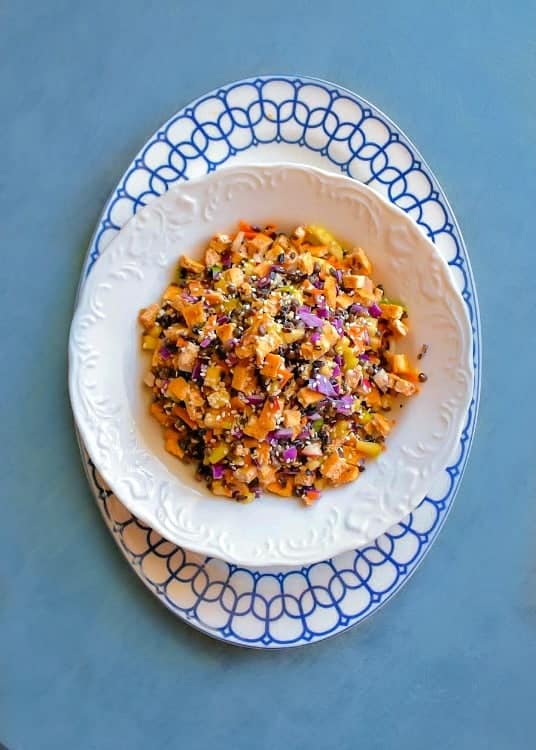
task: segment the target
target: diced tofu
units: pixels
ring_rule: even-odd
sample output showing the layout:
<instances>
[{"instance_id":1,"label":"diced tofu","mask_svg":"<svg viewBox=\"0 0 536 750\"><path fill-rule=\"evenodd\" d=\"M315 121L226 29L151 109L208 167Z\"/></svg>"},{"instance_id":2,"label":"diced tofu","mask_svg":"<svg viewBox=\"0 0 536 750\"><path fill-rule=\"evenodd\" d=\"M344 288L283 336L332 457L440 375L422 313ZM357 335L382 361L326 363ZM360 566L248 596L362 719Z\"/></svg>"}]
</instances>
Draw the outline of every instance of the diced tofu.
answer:
<instances>
[{"instance_id":1,"label":"diced tofu","mask_svg":"<svg viewBox=\"0 0 536 750\"><path fill-rule=\"evenodd\" d=\"M299 429L301 426L301 412L297 409L288 409L284 411L283 420L285 427L292 429Z\"/></svg>"},{"instance_id":2,"label":"diced tofu","mask_svg":"<svg viewBox=\"0 0 536 750\"><path fill-rule=\"evenodd\" d=\"M282 333L282 338L285 344L289 344L293 343L302 339L305 335L305 330L298 328L291 331Z\"/></svg>"},{"instance_id":3,"label":"diced tofu","mask_svg":"<svg viewBox=\"0 0 536 750\"><path fill-rule=\"evenodd\" d=\"M189 416L194 422L202 419L203 415L204 399L198 386L194 383L190 383L189 387L188 396L186 400L186 409Z\"/></svg>"},{"instance_id":4,"label":"diced tofu","mask_svg":"<svg viewBox=\"0 0 536 750\"><path fill-rule=\"evenodd\" d=\"M325 281L324 286L324 294L326 302L329 307L335 308L336 304L337 296L337 292L336 281L332 276L328 276Z\"/></svg>"},{"instance_id":5,"label":"diced tofu","mask_svg":"<svg viewBox=\"0 0 536 750\"><path fill-rule=\"evenodd\" d=\"M339 334L336 329L330 322L325 322L322 328L322 333L331 348L338 340L339 338Z\"/></svg>"},{"instance_id":6,"label":"diced tofu","mask_svg":"<svg viewBox=\"0 0 536 750\"><path fill-rule=\"evenodd\" d=\"M351 481L358 475L359 471L356 467L349 464L335 453L331 453L323 463L320 470L322 475L334 484L339 484Z\"/></svg>"},{"instance_id":7,"label":"diced tofu","mask_svg":"<svg viewBox=\"0 0 536 750\"><path fill-rule=\"evenodd\" d=\"M226 283L234 286L238 288L242 284L244 280L244 274L241 268L233 267L223 272L222 276Z\"/></svg>"},{"instance_id":8,"label":"diced tofu","mask_svg":"<svg viewBox=\"0 0 536 750\"><path fill-rule=\"evenodd\" d=\"M235 470L234 475L238 481L248 484L254 480L257 476L257 469L253 464L248 466L239 467Z\"/></svg>"},{"instance_id":9,"label":"diced tofu","mask_svg":"<svg viewBox=\"0 0 536 750\"><path fill-rule=\"evenodd\" d=\"M185 326L180 324L174 324L165 329L165 340L174 343L189 333L189 329Z\"/></svg>"},{"instance_id":10,"label":"diced tofu","mask_svg":"<svg viewBox=\"0 0 536 750\"><path fill-rule=\"evenodd\" d=\"M279 348L282 342L282 340L280 336L274 332L271 332L257 338L256 342L255 351L256 358L259 365L263 364L265 358L267 354Z\"/></svg>"},{"instance_id":11,"label":"diced tofu","mask_svg":"<svg viewBox=\"0 0 536 750\"><path fill-rule=\"evenodd\" d=\"M393 389L394 391L403 395L407 397L414 395L418 390L417 386L413 383L398 376L390 373L389 376L389 387Z\"/></svg>"},{"instance_id":12,"label":"diced tofu","mask_svg":"<svg viewBox=\"0 0 536 750\"><path fill-rule=\"evenodd\" d=\"M372 264L369 259L365 252L362 248L356 248L353 252L348 258L352 265L354 267L362 273L368 276L370 276L372 272Z\"/></svg>"},{"instance_id":13,"label":"diced tofu","mask_svg":"<svg viewBox=\"0 0 536 750\"><path fill-rule=\"evenodd\" d=\"M344 274L342 284L345 289L362 289L367 287L367 281L370 282L367 276L362 275Z\"/></svg>"},{"instance_id":14,"label":"diced tofu","mask_svg":"<svg viewBox=\"0 0 536 750\"><path fill-rule=\"evenodd\" d=\"M146 308L140 311L139 318L140 323L147 332L155 325L157 315L160 308L159 304L155 303L150 305Z\"/></svg>"},{"instance_id":15,"label":"diced tofu","mask_svg":"<svg viewBox=\"0 0 536 750\"><path fill-rule=\"evenodd\" d=\"M191 342L187 342L181 349L176 356L177 369L187 372L192 372L194 366L199 352L199 347Z\"/></svg>"},{"instance_id":16,"label":"diced tofu","mask_svg":"<svg viewBox=\"0 0 536 750\"><path fill-rule=\"evenodd\" d=\"M253 238L248 240L247 243L248 252L252 255L257 253L264 254L267 249L269 248L273 241L271 237L262 233L257 233Z\"/></svg>"},{"instance_id":17,"label":"diced tofu","mask_svg":"<svg viewBox=\"0 0 536 750\"><path fill-rule=\"evenodd\" d=\"M379 414L374 414L371 420L367 426L371 427L380 434L385 437L389 434L392 428L392 423L387 420L383 415Z\"/></svg>"},{"instance_id":18,"label":"diced tofu","mask_svg":"<svg viewBox=\"0 0 536 750\"><path fill-rule=\"evenodd\" d=\"M227 391L224 387L221 387L208 394L207 398L208 402L212 408L219 409L229 405L229 395Z\"/></svg>"},{"instance_id":19,"label":"diced tofu","mask_svg":"<svg viewBox=\"0 0 536 750\"><path fill-rule=\"evenodd\" d=\"M298 269L303 273L309 275L313 273L314 265L314 259L311 253L307 252L300 255L298 259Z\"/></svg>"},{"instance_id":20,"label":"diced tofu","mask_svg":"<svg viewBox=\"0 0 536 750\"><path fill-rule=\"evenodd\" d=\"M196 274L201 274L206 269L203 263L194 260L185 255L182 255L179 262L180 267L186 270Z\"/></svg>"},{"instance_id":21,"label":"diced tofu","mask_svg":"<svg viewBox=\"0 0 536 750\"><path fill-rule=\"evenodd\" d=\"M196 326L202 325L206 318L202 299L198 302L193 304L183 301L181 309L182 314L187 324L190 329Z\"/></svg>"},{"instance_id":22,"label":"diced tofu","mask_svg":"<svg viewBox=\"0 0 536 750\"><path fill-rule=\"evenodd\" d=\"M219 387L222 373L223 371L221 365L212 365L207 368L205 376L204 381L205 386L215 389L215 388Z\"/></svg>"}]
</instances>

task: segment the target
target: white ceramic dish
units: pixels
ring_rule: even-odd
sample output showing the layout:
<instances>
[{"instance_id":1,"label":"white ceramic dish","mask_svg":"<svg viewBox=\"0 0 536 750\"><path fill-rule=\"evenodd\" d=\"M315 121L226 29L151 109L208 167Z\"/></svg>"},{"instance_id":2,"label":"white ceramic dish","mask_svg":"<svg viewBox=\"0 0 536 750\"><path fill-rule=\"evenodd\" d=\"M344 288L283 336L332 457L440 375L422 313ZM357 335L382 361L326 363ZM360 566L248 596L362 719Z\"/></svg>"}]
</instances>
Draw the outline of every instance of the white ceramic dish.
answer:
<instances>
[{"instance_id":1,"label":"white ceramic dish","mask_svg":"<svg viewBox=\"0 0 536 750\"><path fill-rule=\"evenodd\" d=\"M70 343L70 391L75 417L89 454L112 489L132 512L169 540L193 550L247 565L296 565L323 559L372 541L416 507L448 461L459 439L472 393L471 330L466 310L443 259L408 216L364 185L308 167L281 165L232 167L192 182L179 184L136 214L113 240L87 280L73 321ZM213 497L193 479L193 471L164 452L159 428L149 416L140 377L147 363L140 354L136 317L139 308L159 297L181 252L199 253L214 232L230 230L240 217L259 223L270 220L285 228L310 221L327 225L343 240L366 247L375 265L374 279L383 283L389 295L408 302L413 327L406 346L414 357L423 343L430 345L425 365L430 378L420 394L400 414L399 422L389 439L389 450L355 483L324 493L323 500L307 511L298 503L267 496L247 507Z\"/></svg>"}]
</instances>

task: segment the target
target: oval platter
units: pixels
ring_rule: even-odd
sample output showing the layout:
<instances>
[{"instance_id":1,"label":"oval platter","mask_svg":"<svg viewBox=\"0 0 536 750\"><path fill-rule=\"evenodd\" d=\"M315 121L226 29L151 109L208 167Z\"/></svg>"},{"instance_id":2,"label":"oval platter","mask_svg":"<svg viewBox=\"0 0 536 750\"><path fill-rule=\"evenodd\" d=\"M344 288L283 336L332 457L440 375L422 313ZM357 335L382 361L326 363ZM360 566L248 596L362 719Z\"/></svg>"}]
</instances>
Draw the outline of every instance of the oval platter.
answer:
<instances>
[{"instance_id":1,"label":"oval platter","mask_svg":"<svg viewBox=\"0 0 536 750\"><path fill-rule=\"evenodd\" d=\"M387 116L361 97L335 84L301 76L276 75L248 79L223 86L181 109L151 137L133 160L105 206L88 251L80 287L111 240L134 214L180 180L187 180L232 164L294 162L321 167L364 182L410 215L448 263L468 311L473 333L473 394L462 435L451 458L430 492L412 514L366 547L305 567L248 569L191 552L170 543L133 516L103 482L80 440L81 452L89 483L110 532L136 574L161 602L184 621L211 636L236 645L271 649L312 643L341 632L370 616L396 593L415 570L434 541L449 512L460 483L474 433L480 386L480 328L477 298L468 257L458 225L441 187L413 144Z\"/></svg>"}]
</instances>

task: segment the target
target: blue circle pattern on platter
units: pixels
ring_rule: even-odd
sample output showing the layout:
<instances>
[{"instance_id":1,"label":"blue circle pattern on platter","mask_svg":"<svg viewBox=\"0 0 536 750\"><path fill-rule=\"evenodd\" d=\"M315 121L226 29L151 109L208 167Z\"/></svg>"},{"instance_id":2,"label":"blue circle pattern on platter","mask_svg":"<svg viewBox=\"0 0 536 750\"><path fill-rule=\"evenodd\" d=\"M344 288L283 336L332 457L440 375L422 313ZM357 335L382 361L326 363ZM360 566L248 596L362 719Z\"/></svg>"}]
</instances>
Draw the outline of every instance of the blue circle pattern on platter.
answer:
<instances>
[{"instance_id":1,"label":"blue circle pattern on platter","mask_svg":"<svg viewBox=\"0 0 536 750\"><path fill-rule=\"evenodd\" d=\"M339 633L372 614L398 591L418 565L434 541L452 505L466 463L475 426L480 384L480 331L477 301L469 261L453 213L436 179L411 142L385 115L360 97L334 84L305 77L266 76L226 85L179 111L150 139L131 164L106 206L87 254L87 274L114 235L138 209L165 192L172 183L215 170L227 162L247 155L250 161L262 161L262 147L304 149L299 160L339 171L369 184L413 217L446 257L467 305L473 330L475 376L473 397L456 455L430 493L413 513L369 546L300 569L251 571L213 558L205 558L169 543L133 516L107 488L82 445L82 453L90 485L107 524L127 560L144 583L169 608L193 626L214 637L240 645L268 648L302 645ZM277 160L285 160L286 153L277 151Z\"/></svg>"}]
</instances>

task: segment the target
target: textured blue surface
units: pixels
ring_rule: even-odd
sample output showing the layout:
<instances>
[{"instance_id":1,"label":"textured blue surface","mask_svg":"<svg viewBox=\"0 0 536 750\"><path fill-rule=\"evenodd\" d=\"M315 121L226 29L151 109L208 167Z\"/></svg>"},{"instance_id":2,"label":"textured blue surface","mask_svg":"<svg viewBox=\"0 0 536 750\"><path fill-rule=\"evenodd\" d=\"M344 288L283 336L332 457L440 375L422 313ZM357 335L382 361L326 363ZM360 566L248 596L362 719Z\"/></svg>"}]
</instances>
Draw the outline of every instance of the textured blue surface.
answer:
<instances>
[{"instance_id":1,"label":"textured blue surface","mask_svg":"<svg viewBox=\"0 0 536 750\"><path fill-rule=\"evenodd\" d=\"M524 393L522 375L512 387L504 373L506 355L514 356L513 369L534 368L533 328L523 329L536 313L532 283L536 269L532 223L536 168L536 63L534 2L518 2L513 10L481 0L453 4L342 2L323 11L303 2L275 2L261 14L241 0L223 14L222 4L152 3L95 0L90 6L66 2L3 4L0 27L0 93L3 106L0 193L2 209L3 407L0 436L4 450L0 536L0 740L12 750L140 748L166 746L242 748L383 748L529 749L536 743L536 716L533 708L536 661L536 480L533 433L534 393ZM71 427L65 382L67 328L84 251L106 196L143 139L180 105L223 82L273 70L293 70L333 79L365 95L389 113L410 135L438 175L464 230L479 290L485 345L483 394L477 438L455 509L428 559L401 596L368 622L339 638L289 653L247 653L213 642L181 625L146 592L119 556L89 494Z\"/></svg>"}]
</instances>

